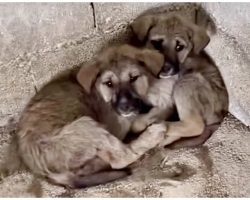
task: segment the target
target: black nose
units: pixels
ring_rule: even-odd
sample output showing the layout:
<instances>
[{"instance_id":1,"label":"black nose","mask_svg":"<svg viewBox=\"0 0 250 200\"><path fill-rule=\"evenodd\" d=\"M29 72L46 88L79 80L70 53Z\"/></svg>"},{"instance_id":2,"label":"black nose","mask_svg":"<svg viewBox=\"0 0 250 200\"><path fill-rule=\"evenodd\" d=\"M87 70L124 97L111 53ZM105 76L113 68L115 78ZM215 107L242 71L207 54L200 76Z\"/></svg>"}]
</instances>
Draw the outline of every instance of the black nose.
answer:
<instances>
[{"instance_id":1,"label":"black nose","mask_svg":"<svg viewBox=\"0 0 250 200\"><path fill-rule=\"evenodd\" d=\"M130 102L128 98L124 97L121 97L118 101L118 108L123 111L128 111L130 107L130 103L128 102Z\"/></svg>"},{"instance_id":2,"label":"black nose","mask_svg":"<svg viewBox=\"0 0 250 200\"><path fill-rule=\"evenodd\" d=\"M172 76L178 73L179 72L179 68L178 65L175 65L171 63L167 62L165 62L164 65L161 70L158 76L160 77L158 78L166 78L170 76Z\"/></svg>"},{"instance_id":3,"label":"black nose","mask_svg":"<svg viewBox=\"0 0 250 200\"><path fill-rule=\"evenodd\" d=\"M129 89L121 89L118 94L117 97L117 101L116 105L119 110L124 111L130 111L132 109L133 105L134 96L130 91Z\"/></svg>"}]
</instances>

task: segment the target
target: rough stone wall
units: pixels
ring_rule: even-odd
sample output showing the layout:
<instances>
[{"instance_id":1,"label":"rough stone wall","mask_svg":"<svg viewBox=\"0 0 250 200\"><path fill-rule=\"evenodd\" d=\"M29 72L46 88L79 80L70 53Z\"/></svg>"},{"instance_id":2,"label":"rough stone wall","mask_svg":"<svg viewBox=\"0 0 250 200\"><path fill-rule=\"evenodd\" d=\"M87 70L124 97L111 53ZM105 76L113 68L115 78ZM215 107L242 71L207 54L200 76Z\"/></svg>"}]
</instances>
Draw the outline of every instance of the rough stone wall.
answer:
<instances>
[{"instance_id":1,"label":"rough stone wall","mask_svg":"<svg viewBox=\"0 0 250 200\"><path fill-rule=\"evenodd\" d=\"M250 41L249 37L250 29L250 3L202 3L206 9L214 18L217 24L218 32L216 36L212 38L211 42L208 47L208 51L215 60L219 67L228 88L230 100L230 111L246 125L250 126Z\"/></svg>"},{"instance_id":2,"label":"rough stone wall","mask_svg":"<svg viewBox=\"0 0 250 200\"><path fill-rule=\"evenodd\" d=\"M0 126L5 125L10 118L19 114L22 110L29 99L35 92L38 89L55 74L62 70L70 67L75 64L78 64L91 58L101 47L105 42L121 30L127 26L128 21L134 18L137 14L153 5L151 4L120 4L100 3L94 5L94 9L90 3L0 3L0 88L1 92L0 101Z\"/></svg>"},{"instance_id":3,"label":"rough stone wall","mask_svg":"<svg viewBox=\"0 0 250 200\"><path fill-rule=\"evenodd\" d=\"M32 95L57 72L89 59L103 46L107 45L107 41L111 40L124 31L129 22L142 12L155 6L162 5L162 3L94 3L93 6L89 3L0 3L0 88L1 92L0 101L0 126L5 125L10 118L18 115ZM249 77L250 73L249 62L250 41L248 35L250 28L249 19L250 21L250 5L241 3L203 3L204 7L209 11L215 19L219 28L218 35L211 40L208 50L215 59L221 70L230 94L230 111L246 124L250 125L250 94L249 90L250 84Z\"/></svg>"}]
</instances>

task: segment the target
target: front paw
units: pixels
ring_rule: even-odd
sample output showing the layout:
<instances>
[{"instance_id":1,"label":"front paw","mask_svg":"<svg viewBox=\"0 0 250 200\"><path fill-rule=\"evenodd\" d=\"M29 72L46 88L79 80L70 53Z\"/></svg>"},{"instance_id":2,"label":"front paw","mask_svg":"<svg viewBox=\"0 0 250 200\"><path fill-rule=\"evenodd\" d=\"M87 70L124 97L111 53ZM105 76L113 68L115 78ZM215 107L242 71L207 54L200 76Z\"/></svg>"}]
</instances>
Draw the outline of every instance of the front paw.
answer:
<instances>
[{"instance_id":1,"label":"front paw","mask_svg":"<svg viewBox=\"0 0 250 200\"><path fill-rule=\"evenodd\" d=\"M163 141L164 141L165 136L167 131L166 127L164 123L159 123L155 124L152 124L152 125L148 127L146 131L151 135L152 135L152 140L151 142L159 145Z\"/></svg>"},{"instance_id":2,"label":"front paw","mask_svg":"<svg viewBox=\"0 0 250 200\"><path fill-rule=\"evenodd\" d=\"M132 125L131 129L133 133L140 133L142 132L147 128L148 124L146 120L142 118L139 118L135 120Z\"/></svg>"}]
</instances>

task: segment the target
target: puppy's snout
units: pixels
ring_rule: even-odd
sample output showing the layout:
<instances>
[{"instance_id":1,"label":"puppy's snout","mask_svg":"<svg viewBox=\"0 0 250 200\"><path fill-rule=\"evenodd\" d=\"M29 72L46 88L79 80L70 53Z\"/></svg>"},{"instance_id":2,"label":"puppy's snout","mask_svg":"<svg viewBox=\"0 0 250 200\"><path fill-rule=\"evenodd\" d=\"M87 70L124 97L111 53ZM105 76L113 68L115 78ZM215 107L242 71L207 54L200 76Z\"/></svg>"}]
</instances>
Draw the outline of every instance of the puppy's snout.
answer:
<instances>
[{"instance_id":1,"label":"puppy's snout","mask_svg":"<svg viewBox=\"0 0 250 200\"><path fill-rule=\"evenodd\" d=\"M118 92L117 97L117 101L115 105L117 111L121 114L128 114L133 112L135 108L134 102L135 100L134 94L128 89L122 89Z\"/></svg>"},{"instance_id":2,"label":"puppy's snout","mask_svg":"<svg viewBox=\"0 0 250 200\"><path fill-rule=\"evenodd\" d=\"M126 97L125 96L121 97L118 101L118 108L123 111L128 111L130 107L129 99Z\"/></svg>"},{"instance_id":3,"label":"puppy's snout","mask_svg":"<svg viewBox=\"0 0 250 200\"><path fill-rule=\"evenodd\" d=\"M121 115L125 117L132 116L134 116L140 113L147 113L152 107L153 106L143 100L130 88L127 89L123 89L119 91L117 95L116 102L113 103L113 105L116 111Z\"/></svg>"},{"instance_id":4,"label":"puppy's snout","mask_svg":"<svg viewBox=\"0 0 250 200\"><path fill-rule=\"evenodd\" d=\"M165 62L164 65L161 70L158 76L160 77L158 78L167 78L176 74L179 72L179 68L178 66L168 62Z\"/></svg>"}]
</instances>

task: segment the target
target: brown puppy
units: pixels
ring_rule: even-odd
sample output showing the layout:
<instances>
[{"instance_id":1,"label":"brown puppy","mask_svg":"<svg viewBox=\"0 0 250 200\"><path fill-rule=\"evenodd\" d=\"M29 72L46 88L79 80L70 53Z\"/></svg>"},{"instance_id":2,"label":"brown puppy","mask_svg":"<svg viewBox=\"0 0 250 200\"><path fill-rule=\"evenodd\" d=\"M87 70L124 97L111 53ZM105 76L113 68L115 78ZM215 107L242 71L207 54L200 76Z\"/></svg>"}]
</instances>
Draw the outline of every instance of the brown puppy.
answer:
<instances>
[{"instance_id":1,"label":"brown puppy","mask_svg":"<svg viewBox=\"0 0 250 200\"><path fill-rule=\"evenodd\" d=\"M167 145L183 137L191 137L201 135L206 125L212 125L214 130L213 125L221 122L228 110L228 94L223 80L217 67L213 61L203 50L210 40L205 30L174 14L167 15L150 15L137 18L132 24L132 28L138 39L144 42L145 46L152 49L156 49L164 54L165 58L165 62L163 68L151 69L155 76L162 78L167 78L178 73L179 78L174 88L173 95L173 99L177 109L180 118L180 122L166 122L168 131L167 132L168 138L161 145Z\"/></svg>"},{"instance_id":2,"label":"brown puppy","mask_svg":"<svg viewBox=\"0 0 250 200\"><path fill-rule=\"evenodd\" d=\"M152 68L158 68L163 65L164 59L162 55L156 51L150 50L140 50L126 46L108 48L101 53L94 62L82 66L80 70L76 69L65 72L44 86L31 100L23 112L20 120L17 135L17 150L22 161L36 176L46 177L54 183L70 187L77 188L90 186L108 182L125 176L128 174L126 170L113 170L124 168L136 160L146 152L157 145L163 140L164 136L165 127L160 124L155 124L151 126L136 140L126 145L121 142L130 128L130 124L134 117L141 112L149 109L147 104L144 103L140 96L145 96L150 81L144 73L146 65L155 66Z\"/></svg>"}]
</instances>

